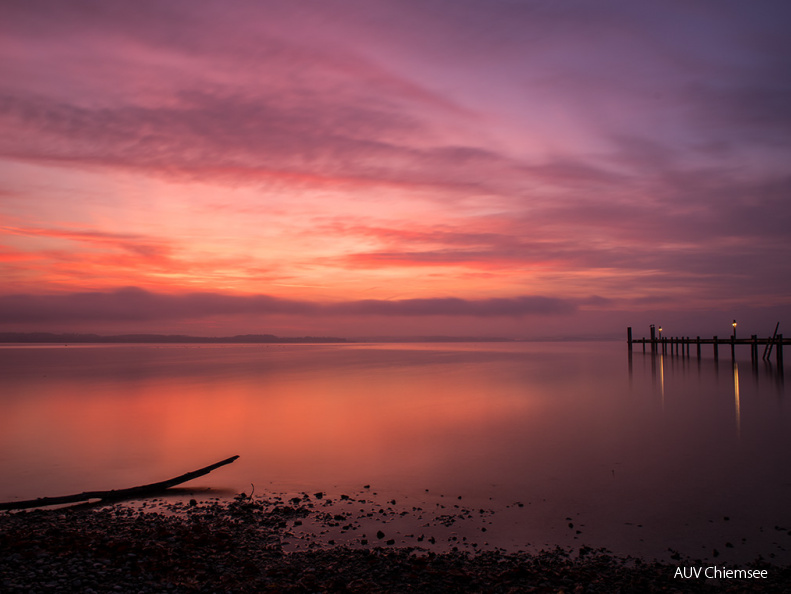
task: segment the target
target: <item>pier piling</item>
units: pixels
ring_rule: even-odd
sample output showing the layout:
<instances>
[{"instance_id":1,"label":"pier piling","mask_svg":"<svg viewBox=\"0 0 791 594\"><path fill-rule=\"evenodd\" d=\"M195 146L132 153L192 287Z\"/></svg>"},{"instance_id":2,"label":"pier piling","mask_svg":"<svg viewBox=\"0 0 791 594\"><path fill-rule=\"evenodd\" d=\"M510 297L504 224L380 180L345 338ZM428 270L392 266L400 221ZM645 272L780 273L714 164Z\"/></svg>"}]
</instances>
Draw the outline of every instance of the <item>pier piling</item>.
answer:
<instances>
[{"instance_id":1,"label":"pier piling","mask_svg":"<svg viewBox=\"0 0 791 594\"><path fill-rule=\"evenodd\" d=\"M716 335L709 339L702 339L699 335L694 338L687 336L658 336L655 325L651 324L650 329L650 337L635 338L632 331L632 327L627 327L627 343L630 356L635 342L641 343L643 352L647 351L646 344L649 342L652 354L660 353L664 355L677 356L691 358L691 346L694 341L698 361L701 361L701 345L712 343L714 362L719 362L719 345L730 345L732 361L736 362L736 345L744 345L750 347L750 357L752 364L756 367L759 356L759 345L766 345L762 358L767 361L771 361L772 348L776 349L775 356L779 370L782 374L784 337L777 332L779 324L772 336L765 338L761 338L754 333L748 338L736 338L735 334L721 339ZM791 340L787 340L790 345Z\"/></svg>"}]
</instances>

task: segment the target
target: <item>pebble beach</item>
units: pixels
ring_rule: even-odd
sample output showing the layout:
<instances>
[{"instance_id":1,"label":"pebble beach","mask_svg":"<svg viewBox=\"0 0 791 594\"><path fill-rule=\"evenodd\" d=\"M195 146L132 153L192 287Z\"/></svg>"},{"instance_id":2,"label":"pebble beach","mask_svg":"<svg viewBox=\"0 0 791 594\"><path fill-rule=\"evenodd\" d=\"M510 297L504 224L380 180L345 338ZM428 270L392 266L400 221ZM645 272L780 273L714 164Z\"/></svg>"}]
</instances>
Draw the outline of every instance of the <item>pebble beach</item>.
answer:
<instances>
[{"instance_id":1,"label":"pebble beach","mask_svg":"<svg viewBox=\"0 0 791 594\"><path fill-rule=\"evenodd\" d=\"M429 534L415 535L409 547L382 530L371 531L351 512L328 511L333 502L321 492L292 498L240 496L230 499L159 501L155 504L91 505L0 514L0 591L11 593L60 592L136 592L243 592L298 593L319 592L466 592L495 593L548 592L565 594L628 592L791 592L791 568L757 560L741 568L765 572L765 579L684 579L677 575L678 568L706 567L703 561L679 558L674 563L613 555L610 551L582 546L572 549L557 548L531 552L452 546L437 549L428 545ZM327 537L335 533L355 532L354 543ZM343 495L351 505L358 502Z\"/></svg>"}]
</instances>

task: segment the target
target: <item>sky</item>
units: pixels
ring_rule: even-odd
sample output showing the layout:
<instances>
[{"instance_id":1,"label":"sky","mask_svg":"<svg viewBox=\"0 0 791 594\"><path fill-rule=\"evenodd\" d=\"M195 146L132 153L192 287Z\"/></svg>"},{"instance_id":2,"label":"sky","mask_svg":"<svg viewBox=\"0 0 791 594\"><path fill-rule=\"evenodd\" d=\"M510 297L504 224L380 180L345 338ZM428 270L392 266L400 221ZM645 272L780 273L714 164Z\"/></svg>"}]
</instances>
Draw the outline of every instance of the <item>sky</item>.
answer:
<instances>
[{"instance_id":1,"label":"sky","mask_svg":"<svg viewBox=\"0 0 791 594\"><path fill-rule=\"evenodd\" d=\"M733 318L744 334L770 335L777 321L791 335L791 6L778 1L401 0L115 1L4 0L0 13L0 331L154 332L217 336L240 334L379 336L625 337L627 325L644 336L650 323L664 326L667 335L729 335Z\"/></svg>"}]
</instances>

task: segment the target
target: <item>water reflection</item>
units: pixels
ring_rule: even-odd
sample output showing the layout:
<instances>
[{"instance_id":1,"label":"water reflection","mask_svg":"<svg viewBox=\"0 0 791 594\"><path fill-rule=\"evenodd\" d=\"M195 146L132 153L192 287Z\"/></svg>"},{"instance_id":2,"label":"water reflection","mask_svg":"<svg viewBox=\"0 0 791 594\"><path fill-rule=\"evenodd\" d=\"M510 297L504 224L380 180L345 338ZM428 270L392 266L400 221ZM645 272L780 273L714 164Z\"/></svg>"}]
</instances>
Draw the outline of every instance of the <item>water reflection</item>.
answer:
<instances>
[{"instance_id":1,"label":"water reflection","mask_svg":"<svg viewBox=\"0 0 791 594\"><path fill-rule=\"evenodd\" d=\"M238 453L239 461L196 484L243 490L323 490L359 488L366 483L418 506L426 492L464 497L464 505L490 506L492 500L511 506L508 529L526 543L578 545L565 517L584 527L586 543L650 555L664 554L669 546L698 556L715 530L738 529L728 540L761 544L759 526L791 525L787 488L791 434L791 412L784 407L784 387L771 367L747 366L719 370L711 358L700 358L696 367L672 354L634 352L625 374L622 343L473 344L469 345L237 345L201 347L0 348L0 501L122 487L164 479ZM708 521L725 516L737 518L724 528Z\"/></svg>"},{"instance_id":2,"label":"water reflection","mask_svg":"<svg viewBox=\"0 0 791 594\"><path fill-rule=\"evenodd\" d=\"M672 381L674 388L677 382L675 361L680 360L681 370L681 376L686 377L686 373L689 369L686 359L690 357L682 346L681 355L676 355L672 349L670 355L665 355L662 348L658 348L654 351L642 354L643 358L650 358L652 384L658 388L661 407L665 410L666 402L668 381ZM771 361L763 360L763 365L759 365L757 357L752 357L750 367L754 389L758 391L765 391L765 387L774 386L775 393L781 398L784 394L784 379L782 367L774 367ZM742 437L742 410L739 362L734 358L731 368L735 417L735 433L738 439ZM719 358L715 356L711 359L703 358L697 355L696 376L701 380L713 380L716 386L720 377ZM631 384L634 380L634 356L630 350L629 355L630 364L629 369ZM669 365L665 365L667 358Z\"/></svg>"},{"instance_id":3,"label":"water reflection","mask_svg":"<svg viewBox=\"0 0 791 594\"><path fill-rule=\"evenodd\" d=\"M670 363L671 369L675 369L676 361L680 363L682 370L689 370L688 361L691 357L688 351L682 346L682 351L671 350L669 354L664 353L661 347L652 352L646 352L640 353L643 359L650 359L651 369L651 375L654 383L660 388L660 392L664 395L665 389L666 371L665 358ZM780 395L784 389L784 375L782 367L776 367L770 360L764 360L759 362L757 358L752 358L750 368L755 381L769 381L775 385ZM700 350L696 359L696 368L698 375L706 375L710 373L716 377L719 372L719 357L715 356L710 359L700 356ZM634 371L634 354L630 350L628 354L629 362L629 374L633 379ZM733 365L734 373L738 378L738 357L733 357Z\"/></svg>"},{"instance_id":4,"label":"water reflection","mask_svg":"<svg viewBox=\"0 0 791 594\"><path fill-rule=\"evenodd\" d=\"M734 397L737 438L741 438L741 415L740 406L739 383L739 378L738 363L734 361L733 366L734 395Z\"/></svg>"},{"instance_id":5,"label":"water reflection","mask_svg":"<svg viewBox=\"0 0 791 594\"><path fill-rule=\"evenodd\" d=\"M431 350L421 346L410 349L397 345L391 348L369 347L173 348L45 349L3 353L5 385L0 436L0 481L7 497L56 495L64 491L110 488L171 476L209 461L238 453L243 458L224 475L248 473L239 483L276 481L288 485L384 481L395 484L420 480L463 483L467 472L479 472L492 482L523 449L506 447L503 440L540 450L540 440L549 430L560 434L558 422L546 423L545 401L555 392L574 392L545 354L525 362L525 354L495 348L470 350L459 346Z\"/></svg>"}]
</instances>

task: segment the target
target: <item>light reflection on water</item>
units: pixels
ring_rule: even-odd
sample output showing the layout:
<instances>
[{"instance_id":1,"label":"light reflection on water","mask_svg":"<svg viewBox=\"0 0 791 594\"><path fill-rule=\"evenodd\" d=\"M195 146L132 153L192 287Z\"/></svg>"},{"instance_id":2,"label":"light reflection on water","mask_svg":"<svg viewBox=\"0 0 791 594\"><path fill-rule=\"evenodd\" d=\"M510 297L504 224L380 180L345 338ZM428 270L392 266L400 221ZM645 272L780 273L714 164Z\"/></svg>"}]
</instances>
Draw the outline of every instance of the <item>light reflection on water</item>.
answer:
<instances>
[{"instance_id":1,"label":"light reflection on water","mask_svg":"<svg viewBox=\"0 0 791 594\"><path fill-rule=\"evenodd\" d=\"M734 393L735 412L737 437L741 438L741 414L740 407L739 384L738 362L734 361L733 364Z\"/></svg>"},{"instance_id":2,"label":"light reflection on water","mask_svg":"<svg viewBox=\"0 0 791 594\"><path fill-rule=\"evenodd\" d=\"M723 560L786 554L791 538L774 526L791 528L789 463L791 424L786 403L787 391L776 369L741 361L728 366L712 359L626 351L623 343L455 343L447 344L245 345L136 345L0 348L0 501L131 486L169 478L237 453L239 461L195 482L200 486L262 491L340 491L358 489L365 484L413 503L431 501L440 495L463 496L466 504L498 508L503 526L487 534L490 541L513 547L588 544L634 554L661 555L670 547L693 556L708 557L716 547Z\"/></svg>"}]
</instances>

